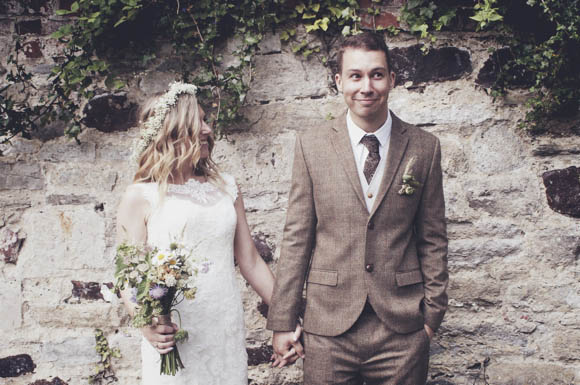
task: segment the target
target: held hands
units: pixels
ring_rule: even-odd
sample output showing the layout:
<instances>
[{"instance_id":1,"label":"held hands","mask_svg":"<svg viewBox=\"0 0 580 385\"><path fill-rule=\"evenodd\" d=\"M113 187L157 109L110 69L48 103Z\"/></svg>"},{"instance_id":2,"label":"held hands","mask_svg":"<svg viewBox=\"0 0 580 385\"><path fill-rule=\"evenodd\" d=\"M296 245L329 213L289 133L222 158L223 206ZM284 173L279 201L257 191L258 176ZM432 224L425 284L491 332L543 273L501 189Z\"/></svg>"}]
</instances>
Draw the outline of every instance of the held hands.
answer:
<instances>
[{"instance_id":1,"label":"held hands","mask_svg":"<svg viewBox=\"0 0 580 385\"><path fill-rule=\"evenodd\" d=\"M164 354L169 352L173 350L173 346L175 345L174 336L176 332L179 328L174 322L172 325L166 325L154 323L153 325L142 327L141 331L143 335L149 342L160 354Z\"/></svg>"},{"instance_id":2,"label":"held hands","mask_svg":"<svg viewBox=\"0 0 580 385\"><path fill-rule=\"evenodd\" d=\"M271 366L281 368L296 361L299 358L305 358L304 349L299 339L302 333L302 325L297 324L295 331L281 332L274 332L272 346L273 344L274 353L271 357L274 361Z\"/></svg>"}]
</instances>

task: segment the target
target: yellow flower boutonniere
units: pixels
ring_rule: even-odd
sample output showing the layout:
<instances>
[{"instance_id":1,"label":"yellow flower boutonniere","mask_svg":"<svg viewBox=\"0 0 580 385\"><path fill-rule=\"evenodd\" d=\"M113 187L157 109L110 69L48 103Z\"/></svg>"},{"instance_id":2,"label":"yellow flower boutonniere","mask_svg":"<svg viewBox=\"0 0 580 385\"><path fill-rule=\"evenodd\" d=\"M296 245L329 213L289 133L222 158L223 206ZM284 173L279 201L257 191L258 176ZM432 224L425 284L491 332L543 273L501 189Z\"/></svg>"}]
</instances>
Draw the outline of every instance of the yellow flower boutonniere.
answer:
<instances>
[{"instance_id":1,"label":"yellow flower boutonniere","mask_svg":"<svg viewBox=\"0 0 580 385\"><path fill-rule=\"evenodd\" d=\"M416 188L422 185L417 181L413 175L413 167L416 161L416 157L411 157L406 166L404 172L402 179L403 183L400 190L398 192L399 195L407 195L409 196L414 194Z\"/></svg>"}]
</instances>

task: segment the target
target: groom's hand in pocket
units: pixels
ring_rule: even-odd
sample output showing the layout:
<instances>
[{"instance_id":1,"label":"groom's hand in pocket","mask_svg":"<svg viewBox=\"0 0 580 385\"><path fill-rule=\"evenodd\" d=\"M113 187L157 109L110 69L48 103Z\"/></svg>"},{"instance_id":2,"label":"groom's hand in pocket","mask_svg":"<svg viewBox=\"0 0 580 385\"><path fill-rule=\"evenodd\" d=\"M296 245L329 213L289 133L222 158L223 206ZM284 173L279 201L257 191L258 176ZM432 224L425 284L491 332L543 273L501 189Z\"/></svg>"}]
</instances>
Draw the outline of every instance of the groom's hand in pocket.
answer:
<instances>
[{"instance_id":1,"label":"groom's hand in pocket","mask_svg":"<svg viewBox=\"0 0 580 385\"><path fill-rule=\"evenodd\" d=\"M281 368L296 361L299 358L304 358L304 349L300 341L300 337L302 333L302 328L299 323L294 331L282 332L274 332L272 345L273 345L274 353L273 357L274 361L271 366Z\"/></svg>"}]
</instances>

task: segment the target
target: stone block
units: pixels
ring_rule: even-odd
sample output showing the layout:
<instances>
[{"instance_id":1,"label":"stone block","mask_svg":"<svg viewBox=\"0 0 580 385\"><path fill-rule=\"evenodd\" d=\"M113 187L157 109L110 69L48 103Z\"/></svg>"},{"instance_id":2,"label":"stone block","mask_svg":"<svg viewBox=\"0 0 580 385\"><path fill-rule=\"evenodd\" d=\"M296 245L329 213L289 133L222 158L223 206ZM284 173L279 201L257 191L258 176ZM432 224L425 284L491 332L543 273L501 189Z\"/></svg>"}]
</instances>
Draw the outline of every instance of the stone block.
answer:
<instances>
[{"instance_id":1,"label":"stone block","mask_svg":"<svg viewBox=\"0 0 580 385\"><path fill-rule=\"evenodd\" d=\"M33 361L31 357L27 354L21 354L19 355L6 357L4 358L0 358L0 378L17 377L33 372L36 366Z\"/></svg>"},{"instance_id":2,"label":"stone block","mask_svg":"<svg viewBox=\"0 0 580 385\"><path fill-rule=\"evenodd\" d=\"M96 202L96 198L90 200L89 198L95 196L95 191L104 192L108 192L112 191L117 182L118 176L117 172L108 165L97 163L92 164L66 163L50 164L45 167L47 178L47 195L64 196L62 195L75 195L79 204ZM66 200L72 202L76 199L70 196Z\"/></svg>"},{"instance_id":3,"label":"stone block","mask_svg":"<svg viewBox=\"0 0 580 385\"><path fill-rule=\"evenodd\" d=\"M494 307L501 306L502 302L501 291L501 285L492 277L488 274L479 270L474 271L462 271L454 272L451 277L448 289L449 298L454 300L455 306L470 308L473 305L480 307Z\"/></svg>"},{"instance_id":4,"label":"stone block","mask_svg":"<svg viewBox=\"0 0 580 385\"><path fill-rule=\"evenodd\" d=\"M565 169L553 170L546 172L542 174L543 181L546 188L546 195L549 207L553 210L561 214L568 215L576 218L580 218L580 168L572 166Z\"/></svg>"},{"instance_id":5,"label":"stone block","mask_svg":"<svg viewBox=\"0 0 580 385\"><path fill-rule=\"evenodd\" d=\"M248 366L255 366L261 364L268 363L270 362L270 358L273 353L273 348L269 345L264 345L259 347L253 348L247 348L248 360Z\"/></svg>"},{"instance_id":6,"label":"stone block","mask_svg":"<svg viewBox=\"0 0 580 385\"><path fill-rule=\"evenodd\" d=\"M14 138L8 143L0 144L0 152L5 156L16 156L19 154L32 154L37 152L40 148L41 144L37 141L19 138Z\"/></svg>"},{"instance_id":7,"label":"stone block","mask_svg":"<svg viewBox=\"0 0 580 385\"><path fill-rule=\"evenodd\" d=\"M302 60L297 56L291 53L277 54L260 56L256 57L255 75L252 81L251 87L247 98L250 103L268 102L285 99L306 98L317 98L325 96L329 93L329 75L326 68L316 59Z\"/></svg>"},{"instance_id":8,"label":"stone block","mask_svg":"<svg viewBox=\"0 0 580 385\"><path fill-rule=\"evenodd\" d=\"M58 277L53 274L49 277L26 278L22 280L22 302L27 304L27 310L37 305L55 308L58 305L64 303L67 299L71 297L71 279L67 277Z\"/></svg>"},{"instance_id":9,"label":"stone block","mask_svg":"<svg viewBox=\"0 0 580 385\"><path fill-rule=\"evenodd\" d=\"M261 55L270 54L281 53L282 50L280 38L279 34L270 33L266 33L263 38L258 44L259 52Z\"/></svg>"},{"instance_id":10,"label":"stone block","mask_svg":"<svg viewBox=\"0 0 580 385\"><path fill-rule=\"evenodd\" d=\"M468 268L473 269L482 264L490 261L493 259L501 259L512 255L522 251L522 239L513 239L482 238L478 239L470 239L450 240L449 245L449 265L453 268Z\"/></svg>"},{"instance_id":11,"label":"stone block","mask_svg":"<svg viewBox=\"0 0 580 385\"><path fill-rule=\"evenodd\" d=\"M385 28L392 27L399 28L400 26L397 16L392 13L385 10L380 10L379 14L375 16L363 12L361 18L361 22L362 26L371 29L380 27Z\"/></svg>"},{"instance_id":12,"label":"stone block","mask_svg":"<svg viewBox=\"0 0 580 385\"><path fill-rule=\"evenodd\" d=\"M21 295L20 281L3 279L0 282L0 302L2 305L2 322L0 322L0 330L8 332L20 328L22 322Z\"/></svg>"},{"instance_id":13,"label":"stone block","mask_svg":"<svg viewBox=\"0 0 580 385\"><path fill-rule=\"evenodd\" d=\"M95 143L87 142L82 142L79 144L69 139L64 139L60 141L51 141L44 144L38 154L38 160L52 162L91 162L95 161L96 147Z\"/></svg>"},{"instance_id":14,"label":"stone block","mask_svg":"<svg viewBox=\"0 0 580 385\"><path fill-rule=\"evenodd\" d=\"M257 309L261 315L265 318L267 318L269 307L265 302L262 301L258 304Z\"/></svg>"},{"instance_id":15,"label":"stone block","mask_svg":"<svg viewBox=\"0 0 580 385\"><path fill-rule=\"evenodd\" d=\"M472 150L470 156L471 167L487 174L494 174L517 169L526 165L523 161L524 155L524 147L521 138L514 133L512 124L507 122L493 124L491 127L476 130L471 139L471 146Z\"/></svg>"},{"instance_id":16,"label":"stone block","mask_svg":"<svg viewBox=\"0 0 580 385\"><path fill-rule=\"evenodd\" d=\"M73 280L71 282L73 286L72 293L72 297L75 298L89 300L104 300L103 296L101 292L101 284L97 282L85 282Z\"/></svg>"},{"instance_id":17,"label":"stone block","mask_svg":"<svg viewBox=\"0 0 580 385\"><path fill-rule=\"evenodd\" d=\"M22 226L26 229L28 237L20 253L18 267L23 277L39 277L85 269L92 269L109 268L111 262L104 257L105 243L104 229L105 229L104 219L91 208L78 207L71 211L48 206L39 211L30 210L23 215Z\"/></svg>"},{"instance_id":18,"label":"stone block","mask_svg":"<svg viewBox=\"0 0 580 385\"><path fill-rule=\"evenodd\" d=\"M520 168L519 170L508 173L495 175L491 175L485 179L478 179L470 176L465 182L465 195L469 207L479 212L486 212L491 215L503 217L520 215L531 216L537 215L542 206L536 195L537 180L529 172L526 168Z\"/></svg>"},{"instance_id":19,"label":"stone block","mask_svg":"<svg viewBox=\"0 0 580 385\"><path fill-rule=\"evenodd\" d=\"M23 315L23 324L25 327L58 328L63 328L80 331L82 329L91 329L98 325L107 325L111 327L120 327L123 320L123 316L120 312L120 306L98 301L100 302L62 304L55 306L48 306L38 303L26 303Z\"/></svg>"},{"instance_id":20,"label":"stone block","mask_svg":"<svg viewBox=\"0 0 580 385\"><path fill-rule=\"evenodd\" d=\"M26 42L22 44L22 49L26 57L30 59L38 59L43 57L42 47L40 41L38 40L31 40Z\"/></svg>"},{"instance_id":21,"label":"stone block","mask_svg":"<svg viewBox=\"0 0 580 385\"><path fill-rule=\"evenodd\" d=\"M0 256L4 261L5 263L9 263L16 264L20 250L25 239L25 236L17 231L13 231L7 227L3 227L5 228L0 228Z\"/></svg>"},{"instance_id":22,"label":"stone block","mask_svg":"<svg viewBox=\"0 0 580 385\"><path fill-rule=\"evenodd\" d=\"M28 0L27 3L27 11L29 14L50 15L53 9L53 0Z\"/></svg>"},{"instance_id":23,"label":"stone block","mask_svg":"<svg viewBox=\"0 0 580 385\"><path fill-rule=\"evenodd\" d=\"M54 341L48 340L43 341L40 351L39 361L53 363L55 367L86 366L97 363L100 359L95 350L95 341L94 336L81 336L77 337L72 337L59 341Z\"/></svg>"},{"instance_id":24,"label":"stone block","mask_svg":"<svg viewBox=\"0 0 580 385\"><path fill-rule=\"evenodd\" d=\"M493 360L486 372L488 376L490 384L523 385L567 385L576 383L578 378L573 368L565 366L559 363L547 363L536 360L528 360L522 361L513 357L506 357Z\"/></svg>"},{"instance_id":25,"label":"stone block","mask_svg":"<svg viewBox=\"0 0 580 385\"><path fill-rule=\"evenodd\" d=\"M112 94L106 93L96 96L87 102L83 111L84 116L83 123L89 127L93 127L102 132L126 131L136 123L137 105L129 100L126 93L122 93Z\"/></svg>"},{"instance_id":26,"label":"stone block","mask_svg":"<svg viewBox=\"0 0 580 385\"><path fill-rule=\"evenodd\" d=\"M460 49L455 47L432 48L426 56L421 51L421 45L417 44L409 47L400 48L396 47L390 50L392 62L393 70L396 74L396 84L403 84L409 81L414 83L429 82L439 82L459 79L463 76L472 73L472 68L470 54L467 50Z\"/></svg>"},{"instance_id":27,"label":"stone block","mask_svg":"<svg viewBox=\"0 0 580 385\"><path fill-rule=\"evenodd\" d=\"M534 74L526 69L524 65L516 65L511 69L509 73L505 73L506 69L504 66L516 59L515 58L512 51L508 46L497 50L490 54L489 58L485 62L483 66L480 70L475 81L478 84L484 87L491 87L495 82L500 72L504 72L504 76L506 75L510 77L510 82L513 86L526 88L532 86L534 83Z\"/></svg>"},{"instance_id":28,"label":"stone block","mask_svg":"<svg viewBox=\"0 0 580 385\"><path fill-rule=\"evenodd\" d=\"M59 378L60 377L56 377L51 380L51 381L43 379L34 381L34 382L29 385L69 385L64 381Z\"/></svg>"},{"instance_id":29,"label":"stone block","mask_svg":"<svg viewBox=\"0 0 580 385\"><path fill-rule=\"evenodd\" d=\"M24 35L31 34L38 35L42 34L42 23L41 19L34 19L30 20L25 20L15 23L15 30L18 35Z\"/></svg>"},{"instance_id":30,"label":"stone block","mask_svg":"<svg viewBox=\"0 0 580 385\"><path fill-rule=\"evenodd\" d=\"M52 205L81 205L86 204L93 203L97 200L95 198L86 194L77 195L75 194L65 195L57 194L53 194L46 197L46 203Z\"/></svg>"},{"instance_id":31,"label":"stone block","mask_svg":"<svg viewBox=\"0 0 580 385\"><path fill-rule=\"evenodd\" d=\"M178 76L172 72L150 71L139 81L139 88L146 96L150 97L158 93L162 92L166 92L170 83L177 80Z\"/></svg>"},{"instance_id":32,"label":"stone block","mask_svg":"<svg viewBox=\"0 0 580 385\"><path fill-rule=\"evenodd\" d=\"M447 136L445 137L440 137L442 154L442 165L443 173L449 177L457 177L465 173L469 170L469 163L465 151L464 146L460 138Z\"/></svg>"},{"instance_id":33,"label":"stone block","mask_svg":"<svg viewBox=\"0 0 580 385\"><path fill-rule=\"evenodd\" d=\"M131 160L132 152L132 146L130 141L126 141L126 145L111 144L99 143L97 147L97 157L99 160L112 161L122 161L127 163L127 165L132 164Z\"/></svg>"},{"instance_id":34,"label":"stone block","mask_svg":"<svg viewBox=\"0 0 580 385\"><path fill-rule=\"evenodd\" d=\"M426 85L424 93L411 92L403 87L397 87L391 91L389 98L389 108L399 117L409 123L422 125L428 130L430 126L453 127L454 132L467 133L474 127L478 127L490 120L515 119L520 112L512 109L498 110L497 105L493 105L492 98L486 97L481 93L474 90L471 81L463 79L457 81L432 85Z\"/></svg>"},{"instance_id":35,"label":"stone block","mask_svg":"<svg viewBox=\"0 0 580 385\"><path fill-rule=\"evenodd\" d=\"M252 236L253 241L255 246L263 260L268 263L273 261L273 254L276 246L271 245L268 241L269 236L261 232L259 232Z\"/></svg>"},{"instance_id":36,"label":"stone block","mask_svg":"<svg viewBox=\"0 0 580 385\"><path fill-rule=\"evenodd\" d=\"M7 163L0 163L0 190L39 190L44 188L45 181L39 163L30 163L23 161L11 164Z\"/></svg>"}]
</instances>

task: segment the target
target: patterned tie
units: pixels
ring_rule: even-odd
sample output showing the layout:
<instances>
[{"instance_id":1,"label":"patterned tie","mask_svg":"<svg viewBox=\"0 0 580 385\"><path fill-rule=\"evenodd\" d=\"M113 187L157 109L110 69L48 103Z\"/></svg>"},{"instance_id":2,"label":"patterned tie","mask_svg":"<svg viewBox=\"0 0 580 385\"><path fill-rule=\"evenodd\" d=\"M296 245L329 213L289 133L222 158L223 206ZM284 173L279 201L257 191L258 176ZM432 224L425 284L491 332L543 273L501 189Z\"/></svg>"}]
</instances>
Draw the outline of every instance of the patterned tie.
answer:
<instances>
[{"instance_id":1,"label":"patterned tie","mask_svg":"<svg viewBox=\"0 0 580 385\"><path fill-rule=\"evenodd\" d=\"M369 153L365 161L363 172L368 183L370 183L376 170L380 160L379 149L379 142L375 135L367 135L362 138L360 142L368 149Z\"/></svg>"}]
</instances>

